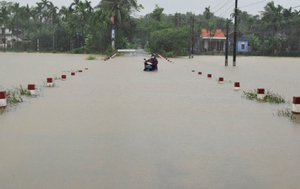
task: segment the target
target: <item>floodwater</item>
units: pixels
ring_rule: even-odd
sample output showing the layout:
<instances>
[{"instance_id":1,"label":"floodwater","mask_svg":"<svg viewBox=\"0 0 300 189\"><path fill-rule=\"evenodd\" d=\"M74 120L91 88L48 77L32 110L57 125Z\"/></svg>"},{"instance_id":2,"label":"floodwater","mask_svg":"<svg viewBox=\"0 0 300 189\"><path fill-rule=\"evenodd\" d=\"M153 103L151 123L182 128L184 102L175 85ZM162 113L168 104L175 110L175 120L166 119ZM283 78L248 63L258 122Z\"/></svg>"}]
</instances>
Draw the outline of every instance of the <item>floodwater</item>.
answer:
<instances>
[{"instance_id":1,"label":"floodwater","mask_svg":"<svg viewBox=\"0 0 300 189\"><path fill-rule=\"evenodd\" d=\"M28 54L0 53L0 85L2 90L12 89L21 85L35 84L39 95L35 98L23 97L24 102L9 108L0 115L0 189L134 189L223 189L232 188L255 189L281 189L286 188L295 189L300 187L300 124L292 122L288 118L276 116L277 110L292 107L291 103L293 96L300 96L300 58L237 57L237 67L232 66L232 57L229 57L229 67L224 66L224 56L197 56L191 59L185 57L172 59L173 63L159 59L159 72L143 72L143 56L134 56L118 57L104 62L102 56L97 56L98 60L91 61L85 60L88 55L44 54ZM281 105L255 102L242 98L243 92L253 90L259 88L265 88L282 95L290 102ZM43 87L47 77L59 77L63 74L67 75L67 81L55 80L55 86L51 88ZM234 82L240 82L241 87L240 91L234 91ZM220 85L217 81L218 77L224 77L225 83ZM82 73L77 72L73 77L69 72L83 69ZM207 78L207 74L212 74L212 79Z\"/></svg>"}]
</instances>

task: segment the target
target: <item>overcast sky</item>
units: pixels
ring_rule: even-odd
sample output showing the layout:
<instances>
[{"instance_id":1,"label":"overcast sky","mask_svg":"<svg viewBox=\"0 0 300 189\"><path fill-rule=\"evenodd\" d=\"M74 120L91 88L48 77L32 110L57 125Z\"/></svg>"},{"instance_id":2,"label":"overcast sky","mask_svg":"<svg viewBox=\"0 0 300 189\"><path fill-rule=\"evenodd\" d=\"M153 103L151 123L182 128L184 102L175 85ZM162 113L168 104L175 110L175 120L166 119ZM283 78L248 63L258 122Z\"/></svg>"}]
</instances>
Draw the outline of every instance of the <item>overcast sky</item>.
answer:
<instances>
[{"instance_id":1,"label":"overcast sky","mask_svg":"<svg viewBox=\"0 0 300 189\"><path fill-rule=\"evenodd\" d=\"M144 15L153 11L156 3L158 6L164 8L164 14L173 14L177 12L183 13L190 12L195 13L196 15L204 13L205 7L210 6L210 10L216 14L214 15L223 17L228 18L233 11L235 4L235 0L219 0L211 1L207 0L207 1L201 0L203 1L195 0L138 0L137 2L143 5L144 9L143 9L138 13L136 14L140 15ZM263 7L271 0L251 0L253 1L245 0L238 0L238 6L242 11L246 11L250 14L255 15L259 14L259 11L264 11ZM285 8L296 7L295 10L300 10L300 0L274 0L275 5L281 5ZM62 6L69 6L74 0L50 0L52 3L60 8ZM19 2L22 6L28 4L31 6L36 5L36 2L40 2L42 0L36 1L38 0L11 0L14 2ZM97 5L101 0L90 0L93 7ZM7 0L5 1L11 1Z\"/></svg>"}]
</instances>

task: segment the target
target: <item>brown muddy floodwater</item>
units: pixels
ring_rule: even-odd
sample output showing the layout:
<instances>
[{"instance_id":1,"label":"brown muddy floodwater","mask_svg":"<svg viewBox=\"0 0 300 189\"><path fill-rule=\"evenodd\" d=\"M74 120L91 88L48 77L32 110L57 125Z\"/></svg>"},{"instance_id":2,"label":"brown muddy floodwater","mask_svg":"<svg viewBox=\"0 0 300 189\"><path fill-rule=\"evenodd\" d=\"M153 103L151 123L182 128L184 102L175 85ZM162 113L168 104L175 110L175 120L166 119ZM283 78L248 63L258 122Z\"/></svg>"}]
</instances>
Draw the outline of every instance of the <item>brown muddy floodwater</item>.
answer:
<instances>
[{"instance_id":1,"label":"brown muddy floodwater","mask_svg":"<svg viewBox=\"0 0 300 189\"><path fill-rule=\"evenodd\" d=\"M0 85L2 90L8 90L21 85L35 84L39 95L35 98L23 97L24 102L9 108L0 115L0 189L160 189L259 189L281 189L286 188L295 189L300 187L300 124L292 122L287 118L276 116L277 110L292 107L291 102L279 105L275 104L260 103L242 98L243 92L261 88L265 88L282 95L290 102L294 96L300 96L300 59L292 58L237 57L237 67L232 67L232 57L229 58L229 67L224 67L224 56L198 56L193 59L183 58L172 59L173 64L159 58L159 72L143 72L143 56L118 57L104 62L100 56L94 61L85 60L87 55L0 53ZM43 87L47 77L59 77L63 74L67 75L67 81L56 80L53 88ZM242 85L240 91L234 91L233 83L237 81ZM71 77L70 72L83 68L83 72ZM217 81L218 77L224 77L225 83L220 85ZM207 74L212 74L212 79L207 78ZM200 70L204 75L197 75Z\"/></svg>"}]
</instances>

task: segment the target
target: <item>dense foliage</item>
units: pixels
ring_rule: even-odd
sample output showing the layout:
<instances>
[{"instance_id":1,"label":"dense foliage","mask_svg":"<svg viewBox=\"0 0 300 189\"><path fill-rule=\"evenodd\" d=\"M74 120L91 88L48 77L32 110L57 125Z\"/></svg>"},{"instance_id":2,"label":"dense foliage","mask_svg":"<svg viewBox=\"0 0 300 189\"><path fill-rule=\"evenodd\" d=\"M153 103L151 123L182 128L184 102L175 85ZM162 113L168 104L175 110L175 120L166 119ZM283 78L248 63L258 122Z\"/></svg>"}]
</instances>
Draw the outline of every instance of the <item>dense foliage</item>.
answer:
<instances>
[{"instance_id":1,"label":"dense foliage","mask_svg":"<svg viewBox=\"0 0 300 189\"><path fill-rule=\"evenodd\" d=\"M200 47L200 33L202 28L212 32L217 29L221 29L225 32L226 23L229 22L231 33L234 28L231 20L216 16L210 11L210 7L206 7L202 14L196 15L190 12L184 14L178 13L168 15L163 13L164 9L156 5L155 9L150 13L144 16L138 17L134 17L135 13L144 7L135 0L103 0L95 7L91 7L89 0L75 0L68 6L57 7L50 1L46 0L42 0L34 6L22 6L18 3L0 1L0 26L4 26L10 30L15 36L24 38L23 42L14 40L8 45L8 50L13 51L37 51L37 38L39 42L39 50L43 52L62 52L85 53L106 53L123 48L145 48L148 52L168 54L170 56L187 55L192 47ZM279 5L276 7L272 1L266 4L261 15L251 15L244 11L238 10L238 26L237 30L239 36L247 36L252 50L247 54L258 55L285 56L299 56L300 44L300 11L290 8L285 8ZM112 40L112 30L115 30L115 36Z\"/></svg>"}]
</instances>

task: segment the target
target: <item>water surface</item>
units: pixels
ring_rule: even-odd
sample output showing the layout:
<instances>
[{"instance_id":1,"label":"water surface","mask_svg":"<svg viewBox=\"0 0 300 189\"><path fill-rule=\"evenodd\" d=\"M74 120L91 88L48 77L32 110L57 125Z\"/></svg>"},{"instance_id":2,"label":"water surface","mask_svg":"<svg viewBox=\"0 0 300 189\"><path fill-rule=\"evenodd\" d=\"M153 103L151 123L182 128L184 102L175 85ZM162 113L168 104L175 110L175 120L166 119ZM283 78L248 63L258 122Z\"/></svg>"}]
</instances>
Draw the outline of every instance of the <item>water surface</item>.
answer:
<instances>
[{"instance_id":1,"label":"water surface","mask_svg":"<svg viewBox=\"0 0 300 189\"><path fill-rule=\"evenodd\" d=\"M224 67L224 57L200 56L190 59L184 57L173 59L173 64L159 58L159 72L143 72L143 56L117 57L108 61L103 61L100 55L96 61L87 61L85 55L41 54L28 54L0 53L0 84L2 90L32 83L37 85L39 96L35 98L24 97L24 102L17 106L9 109L0 115L0 188L61 189L103 188L114 189L200 188L241 188L245 189L262 188L280 189L285 188L298 188L300 184L300 125L285 118L274 115L278 109L291 108L291 103L279 105L260 103L242 98L243 90L247 91L262 87L283 95L290 102L293 96L300 96L299 78L300 62L297 58L238 57L236 68L229 61L229 67ZM63 74L67 75L67 81L56 80L53 88L43 87L47 77L59 77ZM234 91L233 84L236 80L241 83L241 91ZM83 72L71 77L70 72L83 68ZM224 77L226 83L218 84L217 77ZM208 79L206 74L212 74L214 78ZM200 70L204 75L197 75Z\"/></svg>"}]
</instances>

